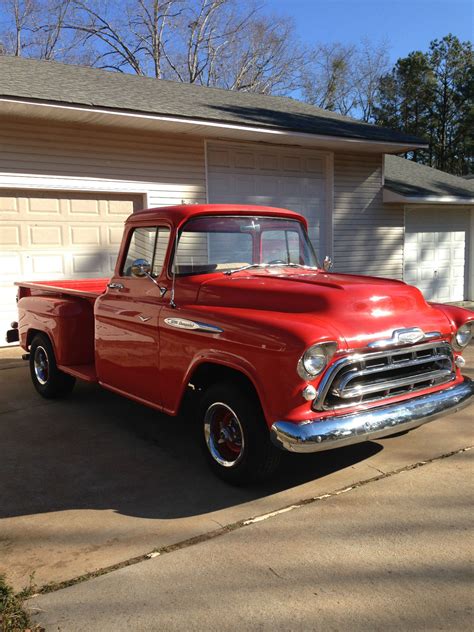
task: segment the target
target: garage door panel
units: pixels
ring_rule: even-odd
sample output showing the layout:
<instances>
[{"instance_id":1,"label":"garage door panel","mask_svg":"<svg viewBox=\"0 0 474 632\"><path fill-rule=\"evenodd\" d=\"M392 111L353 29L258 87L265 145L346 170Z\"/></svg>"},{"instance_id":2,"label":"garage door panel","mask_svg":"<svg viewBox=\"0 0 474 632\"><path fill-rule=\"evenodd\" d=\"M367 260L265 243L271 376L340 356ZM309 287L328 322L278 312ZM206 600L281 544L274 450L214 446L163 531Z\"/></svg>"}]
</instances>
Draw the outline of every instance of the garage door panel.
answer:
<instances>
[{"instance_id":1,"label":"garage door panel","mask_svg":"<svg viewBox=\"0 0 474 632\"><path fill-rule=\"evenodd\" d=\"M106 208L106 214L114 217L115 221L117 221L119 215L124 220L137 209L136 201L132 200L108 200L103 202ZM138 208L142 208L142 200L140 200L138 204Z\"/></svg>"},{"instance_id":2,"label":"garage door panel","mask_svg":"<svg viewBox=\"0 0 474 632\"><path fill-rule=\"evenodd\" d=\"M258 179L258 196L264 196L271 197L275 195L275 191L277 191L279 186L279 182L278 177L266 175Z\"/></svg>"},{"instance_id":3,"label":"garage door panel","mask_svg":"<svg viewBox=\"0 0 474 632\"><path fill-rule=\"evenodd\" d=\"M8 279L16 275L20 275L22 270L21 259L20 254L10 253L2 253L0 256L0 270L2 271L2 275Z\"/></svg>"},{"instance_id":4,"label":"garage door panel","mask_svg":"<svg viewBox=\"0 0 474 632\"><path fill-rule=\"evenodd\" d=\"M251 169L255 169L256 163L255 156L252 152L238 151L235 154L235 158L234 163L237 168Z\"/></svg>"},{"instance_id":5,"label":"garage door panel","mask_svg":"<svg viewBox=\"0 0 474 632\"><path fill-rule=\"evenodd\" d=\"M290 155L283 155L282 160L282 167L283 171L288 171L299 172L303 171L302 159L298 156Z\"/></svg>"},{"instance_id":6,"label":"garage door panel","mask_svg":"<svg viewBox=\"0 0 474 632\"><path fill-rule=\"evenodd\" d=\"M113 226L107 226L107 242L109 246L120 246L122 238L123 232L123 224Z\"/></svg>"},{"instance_id":7,"label":"garage door panel","mask_svg":"<svg viewBox=\"0 0 474 632\"><path fill-rule=\"evenodd\" d=\"M319 176L325 171L324 163L322 159L307 158L305 161L305 166L306 170L312 174Z\"/></svg>"},{"instance_id":8,"label":"garage door panel","mask_svg":"<svg viewBox=\"0 0 474 632\"><path fill-rule=\"evenodd\" d=\"M405 281L418 287L427 299L443 302L460 301L464 299L466 270L466 247L469 237L469 211L464 209L441 207L426 208L411 210L406 213L405 231L404 276Z\"/></svg>"},{"instance_id":9,"label":"garage door panel","mask_svg":"<svg viewBox=\"0 0 474 632\"><path fill-rule=\"evenodd\" d=\"M64 243L64 239L62 227L57 225L35 225L26 227L28 236L27 244L29 247L60 246Z\"/></svg>"},{"instance_id":10,"label":"garage door panel","mask_svg":"<svg viewBox=\"0 0 474 632\"><path fill-rule=\"evenodd\" d=\"M216 168L222 167L226 168L231 166L231 157L230 150L226 148L222 147L213 147L209 146L207 153L207 161L209 166L218 167Z\"/></svg>"},{"instance_id":11,"label":"garage door panel","mask_svg":"<svg viewBox=\"0 0 474 632\"><path fill-rule=\"evenodd\" d=\"M0 218L2 225L0 232L0 344L3 344L3 333L17 316L15 299L16 293L15 280L49 280L69 278L109 276L113 270L121 241L124 221L128 215L144 206L142 195L96 194L69 192L3 190L0 195Z\"/></svg>"},{"instance_id":12,"label":"garage door panel","mask_svg":"<svg viewBox=\"0 0 474 632\"><path fill-rule=\"evenodd\" d=\"M2 194L0 192L0 219L5 219L8 214L11 218L12 215L18 215L20 211L19 206L19 199L14 196Z\"/></svg>"},{"instance_id":13,"label":"garage door panel","mask_svg":"<svg viewBox=\"0 0 474 632\"><path fill-rule=\"evenodd\" d=\"M20 198L20 207L22 207L26 213L35 216L41 217L41 215L61 215L61 206L59 198L36 196L38 197L26 198Z\"/></svg>"},{"instance_id":14,"label":"garage door panel","mask_svg":"<svg viewBox=\"0 0 474 632\"><path fill-rule=\"evenodd\" d=\"M57 275L64 275L66 271L66 266L64 256L60 254L56 255L46 254L36 254L31 256L32 274L48 275L52 274Z\"/></svg>"},{"instance_id":15,"label":"garage door panel","mask_svg":"<svg viewBox=\"0 0 474 632\"><path fill-rule=\"evenodd\" d=\"M279 166L278 157L274 154L267 153L263 153L258 156L258 164L261 170L267 171L271 170L272 171L278 171Z\"/></svg>"},{"instance_id":16,"label":"garage door panel","mask_svg":"<svg viewBox=\"0 0 474 632\"><path fill-rule=\"evenodd\" d=\"M79 225L77 226L69 226L70 242L72 246L89 246L93 245L98 246L101 244L101 235L100 226Z\"/></svg>"},{"instance_id":17,"label":"garage door panel","mask_svg":"<svg viewBox=\"0 0 474 632\"><path fill-rule=\"evenodd\" d=\"M18 247L20 244L20 228L15 225L6 225L2 223L2 227L0 233L0 246L5 247L9 246L12 247Z\"/></svg>"},{"instance_id":18,"label":"garage door panel","mask_svg":"<svg viewBox=\"0 0 474 632\"><path fill-rule=\"evenodd\" d=\"M94 251L92 252L81 254L73 254L71 258L72 260L72 271L73 275L101 276L111 272L109 265L110 259L105 252Z\"/></svg>"}]
</instances>

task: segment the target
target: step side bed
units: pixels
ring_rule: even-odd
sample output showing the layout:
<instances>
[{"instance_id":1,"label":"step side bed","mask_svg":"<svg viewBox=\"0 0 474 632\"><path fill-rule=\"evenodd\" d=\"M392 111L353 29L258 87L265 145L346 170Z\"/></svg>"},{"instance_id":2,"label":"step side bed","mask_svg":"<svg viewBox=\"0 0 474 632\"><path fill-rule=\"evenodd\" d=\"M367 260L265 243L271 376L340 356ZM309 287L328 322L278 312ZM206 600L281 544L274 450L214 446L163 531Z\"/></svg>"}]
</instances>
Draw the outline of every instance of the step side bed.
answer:
<instances>
[{"instance_id":1,"label":"step side bed","mask_svg":"<svg viewBox=\"0 0 474 632\"><path fill-rule=\"evenodd\" d=\"M46 333L52 342L58 366L61 370L74 376L89 381L97 381L95 364L94 329L94 305L96 298L105 291L109 279L82 279L78 280L43 281L39 282L16 282L19 288L18 299L20 345L27 351L36 333Z\"/></svg>"}]
</instances>

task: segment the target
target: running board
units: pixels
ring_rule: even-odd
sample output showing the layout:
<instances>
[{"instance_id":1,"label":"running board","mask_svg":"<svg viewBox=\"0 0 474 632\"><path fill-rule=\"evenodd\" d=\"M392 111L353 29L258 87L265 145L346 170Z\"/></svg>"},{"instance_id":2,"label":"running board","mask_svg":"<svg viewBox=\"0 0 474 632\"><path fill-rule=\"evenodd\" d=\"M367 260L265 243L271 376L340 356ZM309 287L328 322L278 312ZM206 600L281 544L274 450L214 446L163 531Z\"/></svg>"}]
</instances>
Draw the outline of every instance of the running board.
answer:
<instances>
[{"instance_id":1,"label":"running board","mask_svg":"<svg viewBox=\"0 0 474 632\"><path fill-rule=\"evenodd\" d=\"M79 379L89 382L96 382L98 381L94 364L73 365L71 366L58 365L58 369Z\"/></svg>"}]
</instances>

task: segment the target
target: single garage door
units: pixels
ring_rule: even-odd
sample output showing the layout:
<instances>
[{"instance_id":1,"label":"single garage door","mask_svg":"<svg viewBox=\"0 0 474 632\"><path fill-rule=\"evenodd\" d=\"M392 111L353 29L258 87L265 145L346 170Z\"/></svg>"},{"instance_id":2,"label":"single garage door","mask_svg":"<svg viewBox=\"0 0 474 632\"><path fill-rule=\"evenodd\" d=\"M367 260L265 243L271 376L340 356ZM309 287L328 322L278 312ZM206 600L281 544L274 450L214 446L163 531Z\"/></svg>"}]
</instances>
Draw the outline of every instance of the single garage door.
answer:
<instances>
[{"instance_id":1,"label":"single garage door","mask_svg":"<svg viewBox=\"0 0 474 632\"><path fill-rule=\"evenodd\" d=\"M325 159L322 154L302 149L284 148L277 148L239 144L209 143L207 150L207 163L208 197L210 203L232 203L266 205L287 208L303 214L308 220L310 237L321 260L327 252L325 215L326 203L326 178Z\"/></svg>"},{"instance_id":2,"label":"single garage door","mask_svg":"<svg viewBox=\"0 0 474 632\"><path fill-rule=\"evenodd\" d=\"M143 206L143 195L128 195L22 191L16 190L0 190L0 345L4 344L4 332L17 317L15 302L16 289L13 283L18 280L49 280L66 278L99 277L109 276L114 266L123 230L123 223L127 216Z\"/></svg>"},{"instance_id":3,"label":"single garage door","mask_svg":"<svg viewBox=\"0 0 474 632\"><path fill-rule=\"evenodd\" d=\"M407 283L417 286L428 300L444 302L464 301L467 281L470 216L470 210L451 206L441 207L408 207L405 216L405 248L404 279Z\"/></svg>"}]
</instances>

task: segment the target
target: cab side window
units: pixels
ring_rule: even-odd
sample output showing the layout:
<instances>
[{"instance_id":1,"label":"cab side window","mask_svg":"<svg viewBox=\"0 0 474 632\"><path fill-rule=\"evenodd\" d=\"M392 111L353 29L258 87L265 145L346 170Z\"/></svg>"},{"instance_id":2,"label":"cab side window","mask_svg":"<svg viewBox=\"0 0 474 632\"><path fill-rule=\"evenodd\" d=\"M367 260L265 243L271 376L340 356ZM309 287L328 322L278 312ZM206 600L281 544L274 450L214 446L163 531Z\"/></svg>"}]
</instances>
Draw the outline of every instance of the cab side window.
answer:
<instances>
[{"instance_id":1,"label":"cab side window","mask_svg":"<svg viewBox=\"0 0 474 632\"><path fill-rule=\"evenodd\" d=\"M155 277L159 275L162 269L169 240L170 230L168 227L158 227L143 227L134 229L129 244L127 255L122 270L122 276L131 276L131 268L134 261L138 259L144 259L151 264L152 275Z\"/></svg>"}]
</instances>

